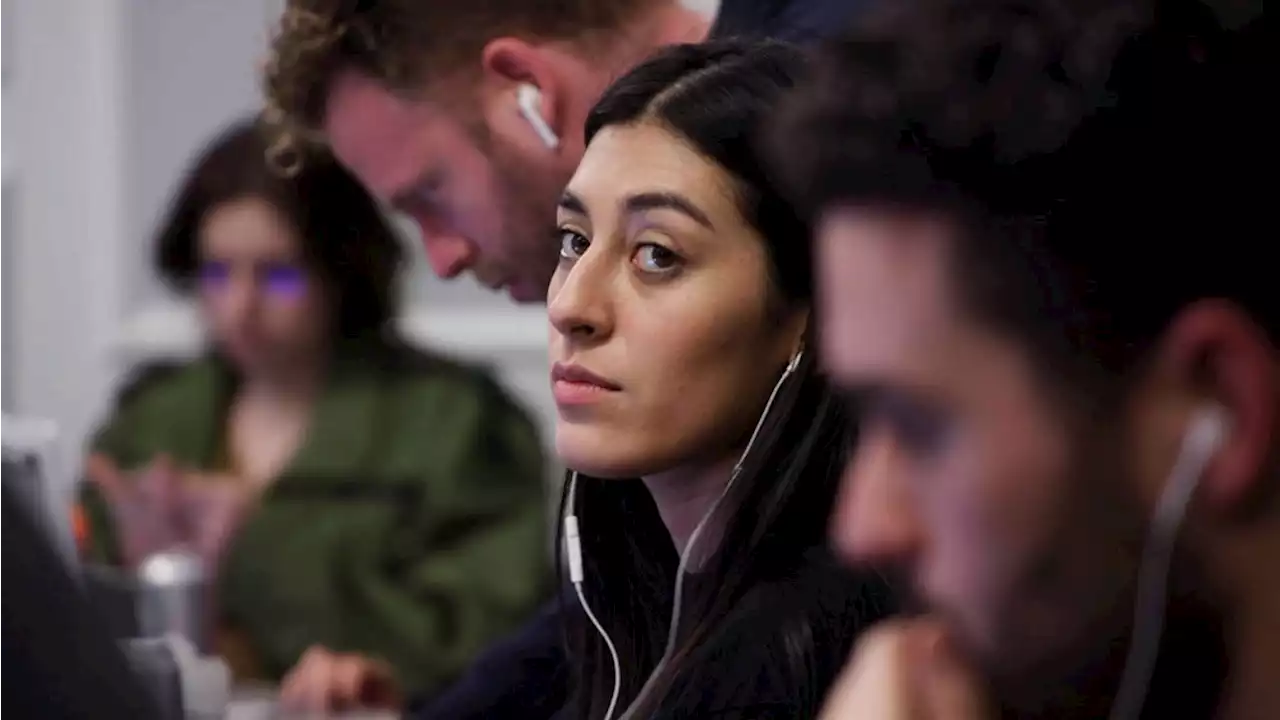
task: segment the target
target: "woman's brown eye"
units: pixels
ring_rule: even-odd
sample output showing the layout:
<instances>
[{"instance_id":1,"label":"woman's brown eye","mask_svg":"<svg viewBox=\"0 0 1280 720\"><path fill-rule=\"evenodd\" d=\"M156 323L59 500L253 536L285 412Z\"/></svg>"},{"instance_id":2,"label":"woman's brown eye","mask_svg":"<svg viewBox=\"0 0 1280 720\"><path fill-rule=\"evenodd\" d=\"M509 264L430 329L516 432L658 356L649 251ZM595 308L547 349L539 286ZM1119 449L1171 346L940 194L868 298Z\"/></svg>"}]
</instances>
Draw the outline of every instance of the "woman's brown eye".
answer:
<instances>
[{"instance_id":1,"label":"woman's brown eye","mask_svg":"<svg viewBox=\"0 0 1280 720\"><path fill-rule=\"evenodd\" d=\"M647 243L638 247L634 259L642 271L654 273L668 272L678 264L680 258L676 253L665 247L651 243Z\"/></svg>"},{"instance_id":2,"label":"woman's brown eye","mask_svg":"<svg viewBox=\"0 0 1280 720\"><path fill-rule=\"evenodd\" d=\"M591 242L583 235L575 231L562 228L558 231L561 243L560 252L560 257L567 260L573 260L578 258L586 251Z\"/></svg>"}]
</instances>

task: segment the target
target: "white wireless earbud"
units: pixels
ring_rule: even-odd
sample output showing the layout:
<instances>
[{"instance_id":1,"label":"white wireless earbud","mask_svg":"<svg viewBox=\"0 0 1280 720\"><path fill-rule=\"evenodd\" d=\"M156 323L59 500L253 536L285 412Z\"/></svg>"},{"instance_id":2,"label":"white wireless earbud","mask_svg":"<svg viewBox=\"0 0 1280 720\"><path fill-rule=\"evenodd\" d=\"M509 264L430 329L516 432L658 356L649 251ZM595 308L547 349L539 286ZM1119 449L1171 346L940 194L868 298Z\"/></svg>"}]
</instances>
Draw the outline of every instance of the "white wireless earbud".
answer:
<instances>
[{"instance_id":1,"label":"white wireless earbud","mask_svg":"<svg viewBox=\"0 0 1280 720\"><path fill-rule=\"evenodd\" d=\"M558 147L560 141L557 135L551 128L543 116L540 108L541 100L541 92L536 86L530 83L521 83L517 90L517 103L519 111L547 147L553 150Z\"/></svg>"},{"instance_id":2,"label":"white wireless earbud","mask_svg":"<svg viewBox=\"0 0 1280 720\"><path fill-rule=\"evenodd\" d=\"M1199 409L1193 414L1184 433L1179 452L1154 510L1138 573L1134 623L1128 655L1110 715L1111 720L1134 720L1140 716L1158 656L1165 615L1169 572L1175 545L1191 501L1206 469L1230 432L1230 417L1223 407L1213 404Z\"/></svg>"}]
</instances>

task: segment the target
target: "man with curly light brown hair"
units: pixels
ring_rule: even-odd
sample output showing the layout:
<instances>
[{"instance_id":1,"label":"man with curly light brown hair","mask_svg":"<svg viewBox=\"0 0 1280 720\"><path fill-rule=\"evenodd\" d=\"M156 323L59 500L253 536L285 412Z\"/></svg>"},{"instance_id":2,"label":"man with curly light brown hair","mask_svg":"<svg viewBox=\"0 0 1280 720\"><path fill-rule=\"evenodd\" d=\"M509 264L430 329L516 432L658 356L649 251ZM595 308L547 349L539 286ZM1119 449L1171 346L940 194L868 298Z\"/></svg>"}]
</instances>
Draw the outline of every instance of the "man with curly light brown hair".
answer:
<instances>
[{"instance_id":1,"label":"man with curly light brown hair","mask_svg":"<svg viewBox=\"0 0 1280 720\"><path fill-rule=\"evenodd\" d=\"M516 302L541 302L558 257L552 234L555 200L583 153L581 129L590 106L613 79L661 45L702 40L709 30L708 19L672 0L562 0L556 3L521 0L471 0L466 2L291 0L281 18L265 73L267 115L279 132L273 158L286 170L316 148L328 148L377 197L411 218L419 228L431 267L443 279L471 271L483 286L507 291Z\"/></svg>"},{"instance_id":2,"label":"man with curly light brown hair","mask_svg":"<svg viewBox=\"0 0 1280 720\"><path fill-rule=\"evenodd\" d=\"M757 36L804 43L837 31L871 0L571 0L289 0L274 37L264 79L268 117L278 128L274 159L287 169L318 148L331 151L375 196L411 218L419 228L430 265L445 280L470 271L483 286L506 290L516 302L542 302L558 256L558 240L553 232L555 201L583 153L582 129L588 110L611 81L662 46L714 37ZM719 6L713 24L690 6Z\"/></svg>"}]
</instances>

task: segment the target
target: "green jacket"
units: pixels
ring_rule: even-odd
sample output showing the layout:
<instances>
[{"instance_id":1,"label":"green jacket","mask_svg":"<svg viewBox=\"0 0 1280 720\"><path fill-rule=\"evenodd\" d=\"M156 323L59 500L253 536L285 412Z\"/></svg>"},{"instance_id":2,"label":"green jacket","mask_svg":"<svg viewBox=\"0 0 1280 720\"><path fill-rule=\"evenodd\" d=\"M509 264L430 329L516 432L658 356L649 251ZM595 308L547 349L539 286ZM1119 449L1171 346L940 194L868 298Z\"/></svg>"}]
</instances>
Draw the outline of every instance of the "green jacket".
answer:
<instances>
[{"instance_id":1,"label":"green jacket","mask_svg":"<svg viewBox=\"0 0 1280 720\"><path fill-rule=\"evenodd\" d=\"M300 450L244 521L219 571L219 620L236 628L247 641L263 676L277 681L311 644L380 657L393 664L406 690L427 693L447 683L464 669L482 647L520 624L547 595L550 558L542 452L534 424L487 374L408 350L382 350L337 362ZM140 467L162 452L188 467L214 469L233 382L221 363L208 357L175 369L150 371L122 395L117 412L93 440L93 448L114 458L124 468ZM120 563L114 529L101 497L86 485L84 505L89 528L88 555L99 562Z\"/></svg>"}]
</instances>

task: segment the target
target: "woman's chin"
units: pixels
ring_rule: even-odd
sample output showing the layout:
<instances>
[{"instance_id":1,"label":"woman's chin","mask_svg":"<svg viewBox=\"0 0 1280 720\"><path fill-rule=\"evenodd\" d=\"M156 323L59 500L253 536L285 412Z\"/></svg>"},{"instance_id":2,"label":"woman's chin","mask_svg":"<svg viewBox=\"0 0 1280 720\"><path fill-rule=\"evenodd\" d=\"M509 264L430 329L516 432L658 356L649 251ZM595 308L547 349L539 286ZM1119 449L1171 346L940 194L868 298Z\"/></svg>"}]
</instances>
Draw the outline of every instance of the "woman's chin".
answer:
<instances>
[{"instance_id":1,"label":"woman's chin","mask_svg":"<svg viewBox=\"0 0 1280 720\"><path fill-rule=\"evenodd\" d=\"M640 478L651 473L662 464L656 457L661 454L653 447L641 447L636 432L615 432L585 424L569 423L563 420L556 426L556 454L566 468L594 478L615 479Z\"/></svg>"},{"instance_id":2,"label":"woman's chin","mask_svg":"<svg viewBox=\"0 0 1280 720\"><path fill-rule=\"evenodd\" d=\"M652 469L642 458L626 453L623 448L602 438L596 439L586 437L587 433L576 434L572 437L566 437L565 433L559 432L556 439L556 449L558 457L566 468L591 477L606 479L620 479L641 477Z\"/></svg>"}]
</instances>

